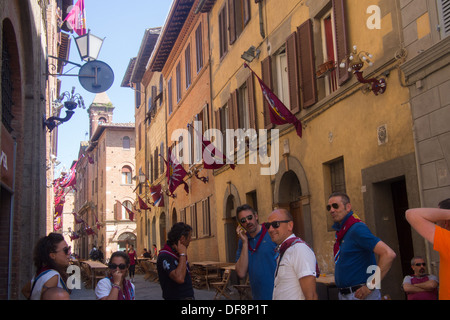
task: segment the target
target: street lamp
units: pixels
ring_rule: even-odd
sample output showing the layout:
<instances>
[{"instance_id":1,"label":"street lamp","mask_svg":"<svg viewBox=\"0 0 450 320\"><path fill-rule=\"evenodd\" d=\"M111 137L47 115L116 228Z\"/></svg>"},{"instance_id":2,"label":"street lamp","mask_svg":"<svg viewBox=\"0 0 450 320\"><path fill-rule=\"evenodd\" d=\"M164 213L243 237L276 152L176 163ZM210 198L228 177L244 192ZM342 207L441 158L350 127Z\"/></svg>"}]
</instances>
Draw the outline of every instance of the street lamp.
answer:
<instances>
[{"instance_id":1,"label":"street lamp","mask_svg":"<svg viewBox=\"0 0 450 320\"><path fill-rule=\"evenodd\" d=\"M66 117L62 118L54 116L47 119L44 118L43 125L47 127L50 132L57 126L65 122L69 121L75 112L74 110L79 106L85 110L84 100L80 94L75 94L75 86L70 93L67 91L60 95L60 97L54 102L58 104L62 104L63 98L67 98L68 100L64 102L64 106L67 110L66 111Z\"/></svg>"},{"instance_id":2,"label":"street lamp","mask_svg":"<svg viewBox=\"0 0 450 320\"><path fill-rule=\"evenodd\" d=\"M80 56L81 60L86 61L96 60L98 56L104 40L90 33L90 29L86 34L78 37L74 39Z\"/></svg>"}]
</instances>

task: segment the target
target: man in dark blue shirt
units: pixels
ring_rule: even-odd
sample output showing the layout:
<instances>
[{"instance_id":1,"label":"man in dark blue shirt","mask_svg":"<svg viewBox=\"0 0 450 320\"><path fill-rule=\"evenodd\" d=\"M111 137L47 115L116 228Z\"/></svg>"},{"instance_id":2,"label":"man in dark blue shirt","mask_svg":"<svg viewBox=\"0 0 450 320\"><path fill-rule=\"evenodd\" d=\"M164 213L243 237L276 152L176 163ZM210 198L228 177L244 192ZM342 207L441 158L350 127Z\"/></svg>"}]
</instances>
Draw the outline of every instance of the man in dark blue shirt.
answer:
<instances>
[{"instance_id":1,"label":"man in dark blue shirt","mask_svg":"<svg viewBox=\"0 0 450 320\"><path fill-rule=\"evenodd\" d=\"M246 204L237 208L237 214L238 224L237 232L240 238L236 257L237 261L235 267L237 274L240 278L245 278L248 271L253 300L271 300L273 292L276 263L276 254L275 249L277 245L271 240L270 236L264 226L260 225L258 221L258 213L250 206Z\"/></svg>"},{"instance_id":2,"label":"man in dark blue shirt","mask_svg":"<svg viewBox=\"0 0 450 320\"><path fill-rule=\"evenodd\" d=\"M191 238L192 228L186 224L181 222L174 224L168 234L168 239L166 244L162 250L160 250L157 261L157 268L159 279L163 294L163 298L167 300L194 300L194 294L190 272L186 254Z\"/></svg>"},{"instance_id":3,"label":"man in dark blue shirt","mask_svg":"<svg viewBox=\"0 0 450 320\"><path fill-rule=\"evenodd\" d=\"M334 247L335 273L335 283L339 290L339 299L344 300L377 300L381 299L381 294L379 288L381 283L368 283L369 276L376 272L380 276L376 276L372 279L381 281L390 269L393 262L396 256L395 252L381 240L373 235L368 228L353 212L349 197L343 193L332 193L329 198L327 208L334 222L333 228L336 230L336 242ZM375 254L379 256L379 261L377 266Z\"/></svg>"}]
</instances>

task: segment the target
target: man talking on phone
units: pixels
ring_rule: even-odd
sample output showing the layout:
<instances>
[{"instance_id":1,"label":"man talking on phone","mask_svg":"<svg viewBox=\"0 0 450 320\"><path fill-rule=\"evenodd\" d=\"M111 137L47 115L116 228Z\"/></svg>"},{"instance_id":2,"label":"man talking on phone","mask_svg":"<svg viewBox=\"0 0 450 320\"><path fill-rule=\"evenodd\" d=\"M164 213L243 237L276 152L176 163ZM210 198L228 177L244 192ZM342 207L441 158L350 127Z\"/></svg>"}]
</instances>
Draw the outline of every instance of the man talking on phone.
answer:
<instances>
[{"instance_id":1,"label":"man talking on phone","mask_svg":"<svg viewBox=\"0 0 450 320\"><path fill-rule=\"evenodd\" d=\"M237 261L235 267L236 272L239 278L245 278L248 271L253 300L271 300L272 298L274 283L274 277L276 266L276 253L275 249L277 245L272 241L265 227L259 224L257 212L247 204L238 207L236 212L238 222L237 233L239 237L239 243L236 255Z\"/></svg>"}]
</instances>

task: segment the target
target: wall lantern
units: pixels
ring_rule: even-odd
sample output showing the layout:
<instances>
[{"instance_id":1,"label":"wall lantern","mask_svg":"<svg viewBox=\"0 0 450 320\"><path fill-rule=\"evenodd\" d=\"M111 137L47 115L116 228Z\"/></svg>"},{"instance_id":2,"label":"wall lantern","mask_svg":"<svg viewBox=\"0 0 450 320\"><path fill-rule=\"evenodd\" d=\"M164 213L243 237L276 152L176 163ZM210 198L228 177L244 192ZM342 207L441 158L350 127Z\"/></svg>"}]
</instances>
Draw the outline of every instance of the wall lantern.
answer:
<instances>
[{"instance_id":1,"label":"wall lantern","mask_svg":"<svg viewBox=\"0 0 450 320\"><path fill-rule=\"evenodd\" d=\"M44 118L43 126L48 128L50 132L57 126L65 122L69 121L75 112L74 110L79 106L84 109L85 109L84 101L80 94L75 94L75 86L70 93L67 91L60 95L60 96L56 101L55 99L55 104L61 105L63 100L66 98L68 100L64 102L64 106L66 109L66 116L63 118L53 116L47 119Z\"/></svg>"},{"instance_id":2,"label":"wall lantern","mask_svg":"<svg viewBox=\"0 0 450 320\"><path fill-rule=\"evenodd\" d=\"M359 82L365 84L371 84L371 88L368 89L376 95L381 94L385 92L387 86L385 78L377 78L365 79L363 76L363 72L361 70L366 62L369 66L373 66L373 62L370 60L374 58L369 52L363 51L357 52L357 46L355 45L350 55L341 62L340 68L345 68L348 62L349 66L348 71L353 73Z\"/></svg>"},{"instance_id":3,"label":"wall lantern","mask_svg":"<svg viewBox=\"0 0 450 320\"><path fill-rule=\"evenodd\" d=\"M86 61L96 60L98 56L104 40L90 33L90 29L86 34L78 37L74 39L80 56L81 60Z\"/></svg>"},{"instance_id":4,"label":"wall lantern","mask_svg":"<svg viewBox=\"0 0 450 320\"><path fill-rule=\"evenodd\" d=\"M252 62L255 58L259 57L260 51L261 50L257 49L253 46L250 47L250 48L241 55L241 58L248 62L248 63Z\"/></svg>"}]
</instances>

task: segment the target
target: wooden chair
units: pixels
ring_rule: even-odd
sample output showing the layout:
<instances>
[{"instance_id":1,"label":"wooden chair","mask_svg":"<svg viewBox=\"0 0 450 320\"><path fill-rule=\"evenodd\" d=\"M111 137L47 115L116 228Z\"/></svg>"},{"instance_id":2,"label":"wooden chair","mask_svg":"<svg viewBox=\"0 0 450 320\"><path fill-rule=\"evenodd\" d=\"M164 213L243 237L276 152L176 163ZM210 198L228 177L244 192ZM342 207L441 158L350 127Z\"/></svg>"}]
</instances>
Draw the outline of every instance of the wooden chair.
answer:
<instances>
[{"instance_id":1,"label":"wooden chair","mask_svg":"<svg viewBox=\"0 0 450 320\"><path fill-rule=\"evenodd\" d=\"M249 284L249 279L248 274L245 283L246 284L233 285L233 287L237 290L239 294L240 300L252 300L251 289L250 285Z\"/></svg>"},{"instance_id":2,"label":"wooden chair","mask_svg":"<svg viewBox=\"0 0 450 320\"><path fill-rule=\"evenodd\" d=\"M227 269L228 270L225 270L223 274L222 281L220 282L215 282L209 283L216 289L216 293L214 299L215 300L220 298L220 296L224 296L226 298L231 300L231 298L226 292L229 281L230 280L231 270Z\"/></svg>"}]
</instances>

